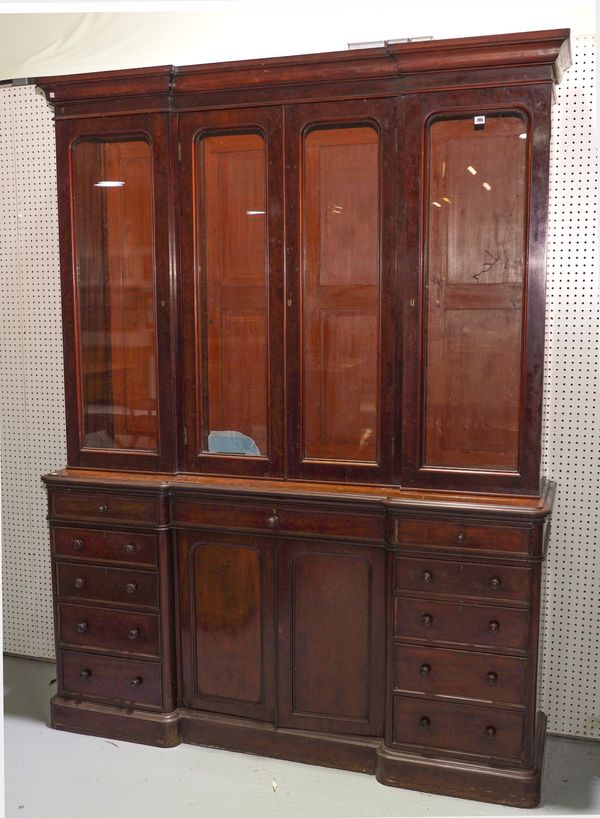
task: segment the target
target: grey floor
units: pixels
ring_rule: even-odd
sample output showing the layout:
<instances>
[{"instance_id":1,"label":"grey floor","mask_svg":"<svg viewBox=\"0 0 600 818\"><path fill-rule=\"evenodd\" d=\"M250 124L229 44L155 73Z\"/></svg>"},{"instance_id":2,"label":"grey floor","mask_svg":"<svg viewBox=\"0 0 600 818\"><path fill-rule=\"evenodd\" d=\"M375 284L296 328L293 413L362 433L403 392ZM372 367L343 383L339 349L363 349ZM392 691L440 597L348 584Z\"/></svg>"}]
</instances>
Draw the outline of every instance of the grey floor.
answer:
<instances>
[{"instance_id":1,"label":"grey floor","mask_svg":"<svg viewBox=\"0 0 600 818\"><path fill-rule=\"evenodd\" d=\"M185 745L166 750L49 730L49 697L54 691L55 667L47 662L4 657L6 818L188 818L223 818L242 816L246 818L317 818L387 816L523 815L526 811L384 787L370 776ZM547 747L542 805L534 814L600 814L600 743L550 737Z\"/></svg>"}]
</instances>

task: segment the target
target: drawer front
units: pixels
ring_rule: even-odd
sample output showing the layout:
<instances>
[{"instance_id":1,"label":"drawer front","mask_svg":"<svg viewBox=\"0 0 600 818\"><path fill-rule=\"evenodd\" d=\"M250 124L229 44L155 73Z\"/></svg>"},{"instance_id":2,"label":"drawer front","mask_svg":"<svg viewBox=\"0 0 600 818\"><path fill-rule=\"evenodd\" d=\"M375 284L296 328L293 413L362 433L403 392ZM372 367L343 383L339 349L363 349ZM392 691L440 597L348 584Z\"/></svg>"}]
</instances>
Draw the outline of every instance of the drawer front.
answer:
<instances>
[{"instance_id":1,"label":"drawer front","mask_svg":"<svg viewBox=\"0 0 600 818\"><path fill-rule=\"evenodd\" d=\"M150 567L157 567L157 536L150 534L146 534L103 531L95 531L84 528L77 528L53 526L52 531L53 552L56 557L76 559L78 561L92 560L96 562L107 562Z\"/></svg>"},{"instance_id":2,"label":"drawer front","mask_svg":"<svg viewBox=\"0 0 600 818\"><path fill-rule=\"evenodd\" d=\"M61 645L89 649L99 649L136 655L160 657L159 642L159 616L153 614L106 609L97 607L66 604L59 604L59 637Z\"/></svg>"},{"instance_id":3,"label":"drawer front","mask_svg":"<svg viewBox=\"0 0 600 818\"><path fill-rule=\"evenodd\" d=\"M530 597L531 569L524 567L520 567L418 558L397 557L395 561L395 591L412 591L465 596L473 596L527 602Z\"/></svg>"},{"instance_id":4,"label":"drawer front","mask_svg":"<svg viewBox=\"0 0 600 818\"><path fill-rule=\"evenodd\" d=\"M158 499L153 497L140 497L105 492L71 491L67 490L59 491L51 491L51 517L72 520L83 520L101 523L109 521L127 523L145 523L150 525L158 523L159 518Z\"/></svg>"},{"instance_id":5,"label":"drawer front","mask_svg":"<svg viewBox=\"0 0 600 818\"><path fill-rule=\"evenodd\" d=\"M181 498L174 498L172 508L173 523L180 525L190 525L221 529L228 528L259 531L265 533L290 533L309 536L332 537L353 540L383 542L385 535L385 517L382 509L380 514L362 514L323 508L317 509L290 509L277 504L238 504L222 502L203 501Z\"/></svg>"},{"instance_id":6,"label":"drawer front","mask_svg":"<svg viewBox=\"0 0 600 818\"><path fill-rule=\"evenodd\" d=\"M158 584L158 576L154 572L98 566L82 563L61 563L56 565L57 593L59 598L65 600L79 600L89 602L100 602L132 606L140 606L157 608L159 603Z\"/></svg>"},{"instance_id":7,"label":"drawer front","mask_svg":"<svg viewBox=\"0 0 600 818\"><path fill-rule=\"evenodd\" d=\"M396 597L394 601L395 608L394 625L394 636L402 638L414 638L431 642L441 642L526 651L528 646L529 613L525 610L504 608L494 606L467 604L460 602L446 602Z\"/></svg>"},{"instance_id":8,"label":"drawer front","mask_svg":"<svg viewBox=\"0 0 600 818\"><path fill-rule=\"evenodd\" d=\"M393 740L395 744L408 744L482 756L519 760L523 753L524 717L522 713L510 711L399 696L394 696L393 709Z\"/></svg>"},{"instance_id":9,"label":"drawer front","mask_svg":"<svg viewBox=\"0 0 600 818\"><path fill-rule=\"evenodd\" d=\"M440 695L484 701L525 705L527 677L527 663L525 659L513 657L404 644L394 646L394 689L401 692L418 692L431 695Z\"/></svg>"},{"instance_id":10,"label":"drawer front","mask_svg":"<svg viewBox=\"0 0 600 818\"><path fill-rule=\"evenodd\" d=\"M465 524L447 521L429 520L416 520L395 518L395 536L394 541L396 545L414 545L483 550L493 552L529 553L530 529L505 526L493 526Z\"/></svg>"},{"instance_id":11,"label":"drawer front","mask_svg":"<svg viewBox=\"0 0 600 818\"><path fill-rule=\"evenodd\" d=\"M135 659L125 659L80 652L62 651L61 655L62 669L62 693L83 698L101 699L109 703L114 703L156 708L162 708L161 664Z\"/></svg>"}]
</instances>

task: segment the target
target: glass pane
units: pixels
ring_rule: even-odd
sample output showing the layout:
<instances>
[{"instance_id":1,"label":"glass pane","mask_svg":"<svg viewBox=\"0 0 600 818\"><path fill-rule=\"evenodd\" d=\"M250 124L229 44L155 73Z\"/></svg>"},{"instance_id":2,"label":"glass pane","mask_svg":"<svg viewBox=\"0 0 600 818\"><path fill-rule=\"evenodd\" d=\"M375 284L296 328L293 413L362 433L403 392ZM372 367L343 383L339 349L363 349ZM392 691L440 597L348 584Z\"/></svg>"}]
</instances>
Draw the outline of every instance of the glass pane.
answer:
<instances>
[{"instance_id":1,"label":"glass pane","mask_svg":"<svg viewBox=\"0 0 600 818\"><path fill-rule=\"evenodd\" d=\"M304 454L306 458L368 462L376 462L378 441L379 300L380 291L379 256L379 136L371 126L312 130L304 140L303 225L303 400Z\"/></svg>"},{"instance_id":2,"label":"glass pane","mask_svg":"<svg viewBox=\"0 0 600 818\"><path fill-rule=\"evenodd\" d=\"M199 242L201 315L199 360L201 368L199 380L204 395L202 441L203 451L246 455L267 455L268 379L267 327L268 323L266 178L266 151L263 137L256 134L207 136L196 143L197 189L203 198L198 207L197 237Z\"/></svg>"},{"instance_id":3,"label":"glass pane","mask_svg":"<svg viewBox=\"0 0 600 818\"><path fill-rule=\"evenodd\" d=\"M158 439L155 296L153 272L153 184L151 147L143 140L119 141L86 140L75 144L72 155L73 197L79 326L79 372L83 409L83 446L95 448L157 451Z\"/></svg>"},{"instance_id":4,"label":"glass pane","mask_svg":"<svg viewBox=\"0 0 600 818\"><path fill-rule=\"evenodd\" d=\"M521 394L521 333L524 296L527 177L527 128L520 115L486 117L484 128L475 128L473 118L434 122L429 132L429 164L427 258L427 316L428 332L425 421L425 465L462 468L517 469Z\"/></svg>"}]
</instances>

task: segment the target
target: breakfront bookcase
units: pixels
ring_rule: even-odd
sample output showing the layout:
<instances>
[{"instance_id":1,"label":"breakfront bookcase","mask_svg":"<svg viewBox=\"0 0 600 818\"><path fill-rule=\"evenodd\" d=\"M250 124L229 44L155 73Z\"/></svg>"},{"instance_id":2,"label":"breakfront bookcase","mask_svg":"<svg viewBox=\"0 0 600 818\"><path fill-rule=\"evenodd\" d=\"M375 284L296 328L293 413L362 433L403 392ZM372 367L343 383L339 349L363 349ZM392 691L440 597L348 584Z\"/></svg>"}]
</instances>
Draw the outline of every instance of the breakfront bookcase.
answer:
<instances>
[{"instance_id":1,"label":"breakfront bookcase","mask_svg":"<svg viewBox=\"0 0 600 818\"><path fill-rule=\"evenodd\" d=\"M550 124L553 87L569 64L568 30L400 44L364 50L176 68L172 66L38 79L56 113L68 451L68 467L47 477L56 619L58 691L52 702L52 725L60 729L163 746L183 741L372 773L384 784L520 806L538 803L546 718L537 708L540 590L554 486L540 477L544 292Z\"/></svg>"}]
</instances>

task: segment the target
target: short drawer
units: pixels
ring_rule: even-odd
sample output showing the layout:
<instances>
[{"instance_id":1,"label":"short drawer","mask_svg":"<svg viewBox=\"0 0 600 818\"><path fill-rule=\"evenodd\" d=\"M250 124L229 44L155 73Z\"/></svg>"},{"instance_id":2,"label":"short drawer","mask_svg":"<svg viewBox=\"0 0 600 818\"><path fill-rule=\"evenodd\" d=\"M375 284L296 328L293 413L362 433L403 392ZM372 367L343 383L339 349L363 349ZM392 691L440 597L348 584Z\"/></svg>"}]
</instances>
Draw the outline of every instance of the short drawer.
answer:
<instances>
[{"instance_id":1,"label":"short drawer","mask_svg":"<svg viewBox=\"0 0 600 818\"><path fill-rule=\"evenodd\" d=\"M395 590L399 592L406 591L428 592L438 594L482 597L527 602L530 597L531 568L510 566L419 558L397 557L395 561Z\"/></svg>"},{"instance_id":2,"label":"short drawer","mask_svg":"<svg viewBox=\"0 0 600 818\"><path fill-rule=\"evenodd\" d=\"M57 563L56 570L57 596L62 600L71 600L157 608L159 603L158 577L155 572L99 566L83 563Z\"/></svg>"},{"instance_id":3,"label":"short drawer","mask_svg":"<svg viewBox=\"0 0 600 818\"><path fill-rule=\"evenodd\" d=\"M393 744L407 744L486 757L495 757L517 761L523 758L524 744L524 714L518 712L400 696L394 696L393 707Z\"/></svg>"},{"instance_id":4,"label":"short drawer","mask_svg":"<svg viewBox=\"0 0 600 818\"><path fill-rule=\"evenodd\" d=\"M60 693L112 703L162 709L161 663L132 659L126 659L81 652L62 651L61 656L62 671Z\"/></svg>"},{"instance_id":5,"label":"short drawer","mask_svg":"<svg viewBox=\"0 0 600 818\"><path fill-rule=\"evenodd\" d=\"M104 650L134 655L159 657L159 616L153 614L63 603L59 605L59 639L62 646Z\"/></svg>"},{"instance_id":6,"label":"short drawer","mask_svg":"<svg viewBox=\"0 0 600 818\"><path fill-rule=\"evenodd\" d=\"M413 638L430 642L436 642L518 650L523 652L527 651L529 639L529 614L527 610L484 605L396 597L394 601L394 636L402 638Z\"/></svg>"},{"instance_id":7,"label":"short drawer","mask_svg":"<svg viewBox=\"0 0 600 818\"><path fill-rule=\"evenodd\" d=\"M289 508L276 503L270 504L243 504L181 498L177 497L172 502L172 515L175 525L191 525L219 529L240 529L265 533L287 533L310 536L329 537L366 542L384 542L385 524L384 512L369 514L336 509Z\"/></svg>"},{"instance_id":8,"label":"short drawer","mask_svg":"<svg viewBox=\"0 0 600 818\"><path fill-rule=\"evenodd\" d=\"M402 644L394 646L394 688L400 692L418 692L426 694L471 699L496 703L524 705L527 691L527 661L520 658L490 654Z\"/></svg>"},{"instance_id":9,"label":"short drawer","mask_svg":"<svg viewBox=\"0 0 600 818\"><path fill-rule=\"evenodd\" d=\"M530 538L530 529L506 526L461 523L450 521L396 518L394 525L394 545L422 545L446 548L474 549L492 552L503 552L528 553Z\"/></svg>"},{"instance_id":10,"label":"short drawer","mask_svg":"<svg viewBox=\"0 0 600 818\"><path fill-rule=\"evenodd\" d=\"M83 528L52 526L52 540L54 556L62 558L72 558L78 561L92 560L96 562L106 562L149 567L157 567L157 536L152 534L129 533L93 530Z\"/></svg>"},{"instance_id":11,"label":"short drawer","mask_svg":"<svg viewBox=\"0 0 600 818\"><path fill-rule=\"evenodd\" d=\"M96 492L64 489L66 490L52 490L50 494L50 516L54 519L93 521L98 523L113 522L155 525L159 520L159 498L135 496L105 492Z\"/></svg>"}]
</instances>

